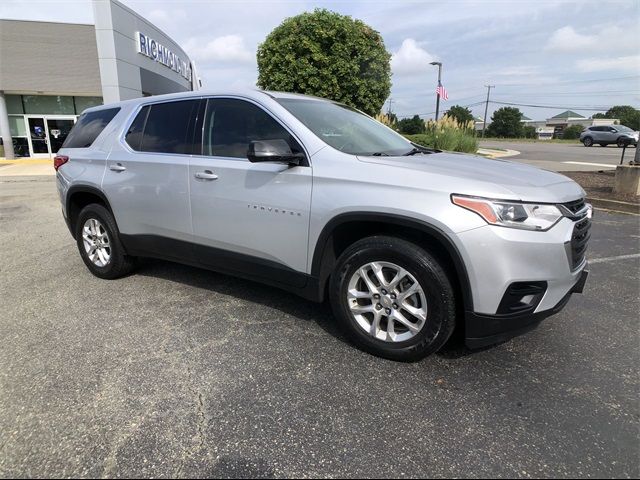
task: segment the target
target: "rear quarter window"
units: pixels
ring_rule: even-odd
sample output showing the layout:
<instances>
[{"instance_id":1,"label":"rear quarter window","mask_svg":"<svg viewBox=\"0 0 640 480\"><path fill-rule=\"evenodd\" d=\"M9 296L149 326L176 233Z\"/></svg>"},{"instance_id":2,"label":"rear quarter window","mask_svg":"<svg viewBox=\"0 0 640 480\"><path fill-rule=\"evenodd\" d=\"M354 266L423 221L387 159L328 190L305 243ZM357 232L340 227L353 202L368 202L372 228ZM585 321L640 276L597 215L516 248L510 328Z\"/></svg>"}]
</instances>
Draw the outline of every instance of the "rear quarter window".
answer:
<instances>
[{"instance_id":1,"label":"rear quarter window","mask_svg":"<svg viewBox=\"0 0 640 480\"><path fill-rule=\"evenodd\" d=\"M64 142L61 148L87 148L91 146L95 140L120 110L119 106L118 108L105 109L84 113L81 115Z\"/></svg>"}]
</instances>

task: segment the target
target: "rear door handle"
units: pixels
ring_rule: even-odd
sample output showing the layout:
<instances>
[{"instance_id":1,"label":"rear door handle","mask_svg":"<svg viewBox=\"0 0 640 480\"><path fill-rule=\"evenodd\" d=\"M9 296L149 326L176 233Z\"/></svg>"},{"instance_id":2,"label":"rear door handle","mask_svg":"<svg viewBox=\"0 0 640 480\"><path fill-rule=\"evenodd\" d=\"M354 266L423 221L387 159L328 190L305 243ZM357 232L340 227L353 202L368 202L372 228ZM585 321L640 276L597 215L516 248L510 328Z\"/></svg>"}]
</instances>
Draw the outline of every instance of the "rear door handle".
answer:
<instances>
[{"instance_id":1,"label":"rear door handle","mask_svg":"<svg viewBox=\"0 0 640 480\"><path fill-rule=\"evenodd\" d=\"M219 177L211 171L210 170L206 170L203 172L199 172L195 173L195 178L203 180L215 180Z\"/></svg>"},{"instance_id":2,"label":"rear door handle","mask_svg":"<svg viewBox=\"0 0 640 480\"><path fill-rule=\"evenodd\" d=\"M109 166L110 171L121 172L126 170L126 167L125 167L119 163L118 163L114 165L113 164Z\"/></svg>"}]
</instances>

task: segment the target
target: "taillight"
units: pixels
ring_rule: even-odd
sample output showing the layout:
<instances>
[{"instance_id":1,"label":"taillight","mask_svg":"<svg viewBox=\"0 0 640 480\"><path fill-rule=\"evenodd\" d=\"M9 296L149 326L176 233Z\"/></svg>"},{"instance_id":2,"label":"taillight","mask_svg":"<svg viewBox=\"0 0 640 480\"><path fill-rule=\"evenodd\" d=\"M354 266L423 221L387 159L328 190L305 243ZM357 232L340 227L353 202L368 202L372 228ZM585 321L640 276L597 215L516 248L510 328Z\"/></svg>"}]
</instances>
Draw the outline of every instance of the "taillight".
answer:
<instances>
[{"instance_id":1,"label":"taillight","mask_svg":"<svg viewBox=\"0 0 640 480\"><path fill-rule=\"evenodd\" d=\"M69 161L69 157L64 155L56 155L54 158L54 163L53 165L55 170L57 171L61 166Z\"/></svg>"}]
</instances>

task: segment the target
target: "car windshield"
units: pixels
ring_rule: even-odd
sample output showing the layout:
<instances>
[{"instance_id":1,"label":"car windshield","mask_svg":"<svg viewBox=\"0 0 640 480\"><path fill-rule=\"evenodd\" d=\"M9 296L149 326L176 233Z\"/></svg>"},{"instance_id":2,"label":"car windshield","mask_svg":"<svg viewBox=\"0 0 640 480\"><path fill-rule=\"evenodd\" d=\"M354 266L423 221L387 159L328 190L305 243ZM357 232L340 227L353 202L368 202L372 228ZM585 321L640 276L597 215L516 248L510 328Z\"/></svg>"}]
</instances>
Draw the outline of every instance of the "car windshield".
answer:
<instances>
[{"instance_id":1,"label":"car windshield","mask_svg":"<svg viewBox=\"0 0 640 480\"><path fill-rule=\"evenodd\" d=\"M276 100L304 124L316 135L325 142L336 149L349 154L366 156L371 155L402 155L413 150L413 145L403 137L373 119L346 105L320 100L282 98Z\"/></svg>"},{"instance_id":2,"label":"car windshield","mask_svg":"<svg viewBox=\"0 0 640 480\"><path fill-rule=\"evenodd\" d=\"M632 132L634 131L630 128L622 125L615 125L612 127L621 132Z\"/></svg>"}]
</instances>

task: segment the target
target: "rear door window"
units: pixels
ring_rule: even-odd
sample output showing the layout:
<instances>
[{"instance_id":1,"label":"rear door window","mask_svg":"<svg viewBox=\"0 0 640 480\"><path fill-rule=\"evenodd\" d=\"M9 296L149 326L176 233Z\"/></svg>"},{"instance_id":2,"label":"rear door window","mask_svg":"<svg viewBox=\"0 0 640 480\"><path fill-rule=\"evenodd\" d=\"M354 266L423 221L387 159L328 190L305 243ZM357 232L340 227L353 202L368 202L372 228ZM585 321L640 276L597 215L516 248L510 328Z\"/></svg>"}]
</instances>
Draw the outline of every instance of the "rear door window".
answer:
<instances>
[{"instance_id":1,"label":"rear door window","mask_svg":"<svg viewBox=\"0 0 640 480\"><path fill-rule=\"evenodd\" d=\"M95 111L83 113L79 118L75 125L70 132L61 148L87 148L91 146L95 140L120 110L119 106L118 108L103 109Z\"/></svg>"},{"instance_id":2,"label":"rear door window","mask_svg":"<svg viewBox=\"0 0 640 480\"><path fill-rule=\"evenodd\" d=\"M144 107L138 114L128 130L125 140L135 151L176 154L193 154L193 129L199 99L154 104Z\"/></svg>"}]
</instances>

